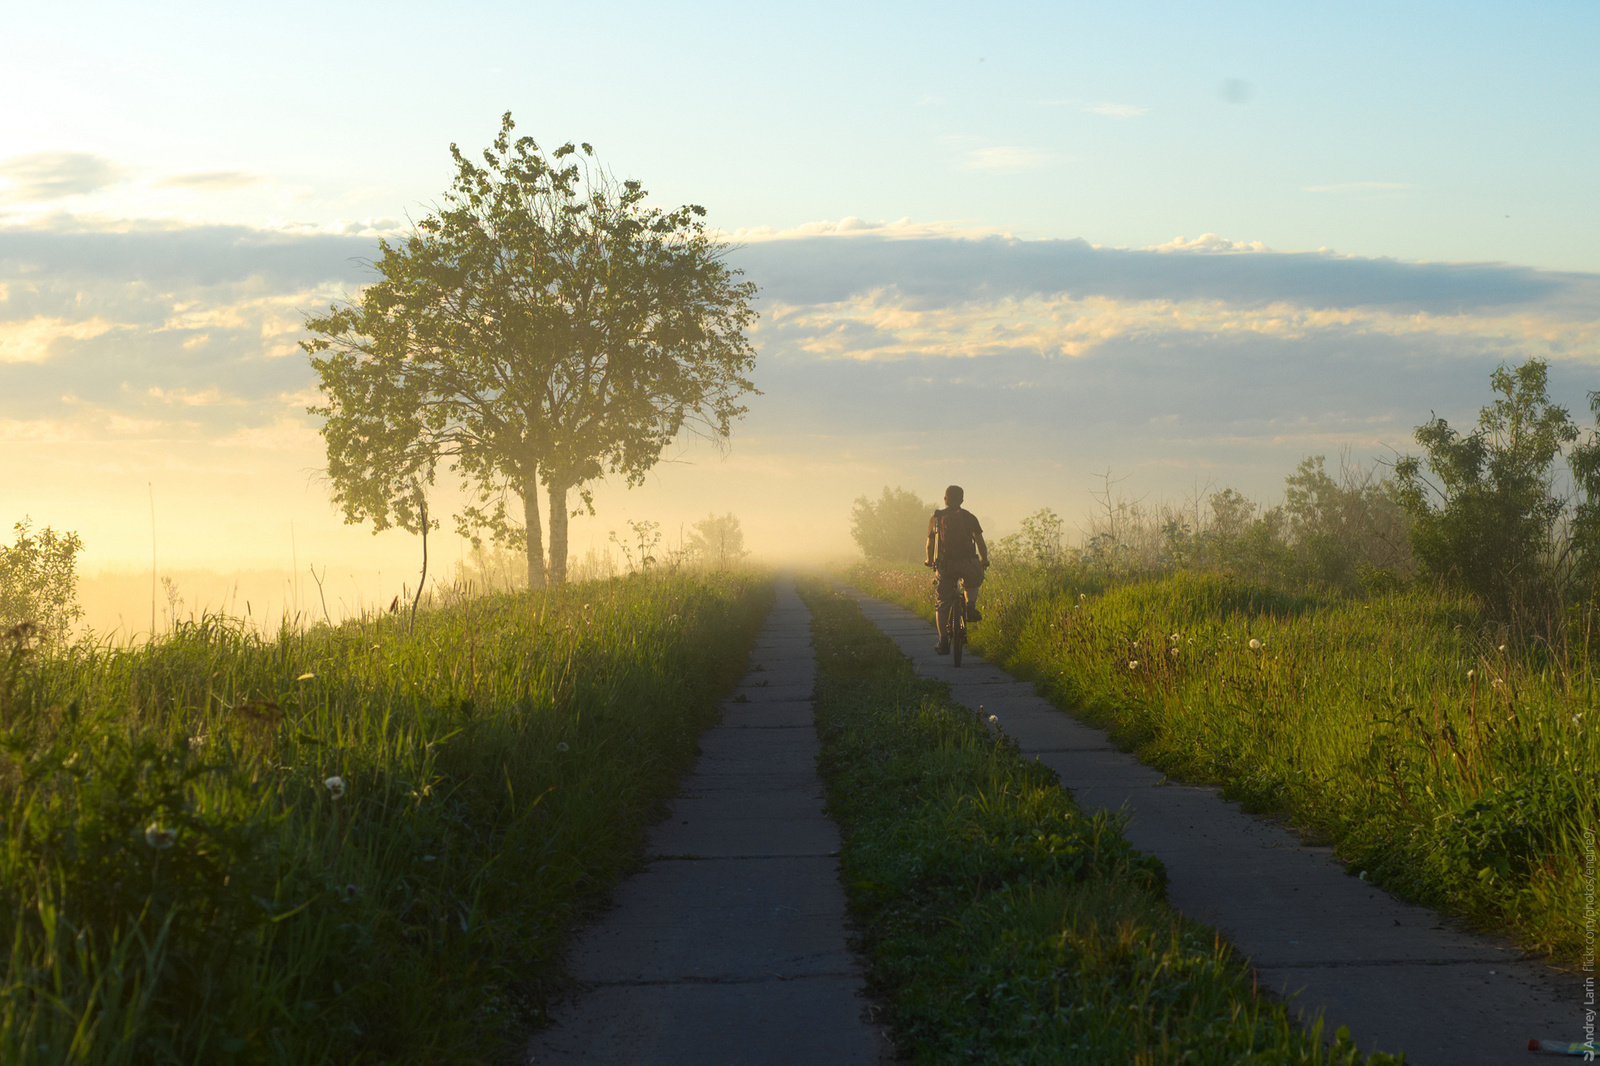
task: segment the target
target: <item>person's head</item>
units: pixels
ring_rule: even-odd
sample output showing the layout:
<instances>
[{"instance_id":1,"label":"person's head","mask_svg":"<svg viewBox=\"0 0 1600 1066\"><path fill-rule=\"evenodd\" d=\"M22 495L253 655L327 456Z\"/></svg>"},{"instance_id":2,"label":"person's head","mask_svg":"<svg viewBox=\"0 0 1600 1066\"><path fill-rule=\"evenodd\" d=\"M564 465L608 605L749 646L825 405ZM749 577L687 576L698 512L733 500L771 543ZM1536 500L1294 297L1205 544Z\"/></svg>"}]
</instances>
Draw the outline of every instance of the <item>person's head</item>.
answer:
<instances>
[{"instance_id":1,"label":"person's head","mask_svg":"<svg viewBox=\"0 0 1600 1066\"><path fill-rule=\"evenodd\" d=\"M946 488L944 498L947 506L958 507L964 502L964 491L960 486L952 485Z\"/></svg>"}]
</instances>

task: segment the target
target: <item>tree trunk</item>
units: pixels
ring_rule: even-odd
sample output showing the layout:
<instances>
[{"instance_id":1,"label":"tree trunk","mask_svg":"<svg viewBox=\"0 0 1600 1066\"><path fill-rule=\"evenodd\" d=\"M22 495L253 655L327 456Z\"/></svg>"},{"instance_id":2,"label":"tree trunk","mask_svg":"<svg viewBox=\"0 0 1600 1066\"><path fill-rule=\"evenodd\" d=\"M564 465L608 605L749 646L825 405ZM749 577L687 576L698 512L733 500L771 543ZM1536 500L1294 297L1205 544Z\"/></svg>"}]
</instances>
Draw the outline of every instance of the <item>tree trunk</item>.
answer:
<instances>
[{"instance_id":1,"label":"tree trunk","mask_svg":"<svg viewBox=\"0 0 1600 1066\"><path fill-rule=\"evenodd\" d=\"M550 509L550 582L552 586L563 586L566 581L568 546L568 520L567 497L568 487L564 481L556 479L548 486Z\"/></svg>"},{"instance_id":2,"label":"tree trunk","mask_svg":"<svg viewBox=\"0 0 1600 1066\"><path fill-rule=\"evenodd\" d=\"M545 576L542 528L539 511L539 486L536 476L530 475L525 479L521 493L524 504L528 581L530 589L540 589L546 586Z\"/></svg>"}]
</instances>

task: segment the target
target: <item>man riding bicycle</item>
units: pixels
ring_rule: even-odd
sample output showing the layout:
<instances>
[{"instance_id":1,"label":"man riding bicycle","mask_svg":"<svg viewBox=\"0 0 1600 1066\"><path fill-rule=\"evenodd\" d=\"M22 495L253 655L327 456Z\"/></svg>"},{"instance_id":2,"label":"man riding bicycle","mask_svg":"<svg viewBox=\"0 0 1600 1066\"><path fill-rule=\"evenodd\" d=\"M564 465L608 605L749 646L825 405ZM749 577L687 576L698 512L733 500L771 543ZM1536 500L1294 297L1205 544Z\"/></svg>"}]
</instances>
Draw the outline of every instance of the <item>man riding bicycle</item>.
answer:
<instances>
[{"instance_id":1,"label":"man riding bicycle","mask_svg":"<svg viewBox=\"0 0 1600 1066\"><path fill-rule=\"evenodd\" d=\"M977 518L962 508L965 493L961 487L952 485L945 492L946 507L935 511L929 522L925 566L936 568L938 643L935 650L940 655L949 653L951 612L958 605L964 609L966 621L980 621L982 616L977 608L978 591L989 563L987 547ZM964 600L958 600L958 581L964 594Z\"/></svg>"}]
</instances>

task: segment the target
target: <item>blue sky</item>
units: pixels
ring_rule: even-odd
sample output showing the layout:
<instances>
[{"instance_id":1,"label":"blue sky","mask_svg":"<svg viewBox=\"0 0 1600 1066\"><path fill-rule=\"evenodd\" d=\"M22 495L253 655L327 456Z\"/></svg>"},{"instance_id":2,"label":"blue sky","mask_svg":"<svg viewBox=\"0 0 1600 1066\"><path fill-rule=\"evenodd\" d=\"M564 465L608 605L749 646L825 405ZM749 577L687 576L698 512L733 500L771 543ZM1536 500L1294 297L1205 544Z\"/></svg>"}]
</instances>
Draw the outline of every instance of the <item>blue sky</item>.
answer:
<instances>
[{"instance_id":1,"label":"blue sky","mask_svg":"<svg viewBox=\"0 0 1600 1066\"><path fill-rule=\"evenodd\" d=\"M314 384L294 346L302 313L358 288L375 239L424 214L451 180L448 144L481 148L507 109L542 144L587 139L618 173L642 178L660 203L697 202L744 245L735 258L763 288L756 397L726 456L689 444L641 490L602 489L600 517L577 523L579 541L598 544L628 516L675 522L740 507L759 547L842 549L849 498L897 482L930 496L958 470L1001 530L1038 506L1083 511L1093 470L1118 469L1142 492L1176 495L1202 483L1233 484L1267 498L1305 453L1391 454L1432 411L1470 421L1499 360L1547 356L1558 396L1578 413L1600 381L1597 339L1600 7L1573 4L1268 4L760 5L738 4L33 5L8 14L0 150L0 437L21 461L0 472L3 510L85 531L91 559L110 565L141 557L129 530L148 519L147 485L172 499L175 554L201 562L276 559L288 515L324 558L411 552L406 543L341 529L314 480L318 440L303 410ZM975 443L958 462L939 454L926 423L950 410L971 416ZM798 500L827 513L822 532L793 537Z\"/></svg>"}]
</instances>

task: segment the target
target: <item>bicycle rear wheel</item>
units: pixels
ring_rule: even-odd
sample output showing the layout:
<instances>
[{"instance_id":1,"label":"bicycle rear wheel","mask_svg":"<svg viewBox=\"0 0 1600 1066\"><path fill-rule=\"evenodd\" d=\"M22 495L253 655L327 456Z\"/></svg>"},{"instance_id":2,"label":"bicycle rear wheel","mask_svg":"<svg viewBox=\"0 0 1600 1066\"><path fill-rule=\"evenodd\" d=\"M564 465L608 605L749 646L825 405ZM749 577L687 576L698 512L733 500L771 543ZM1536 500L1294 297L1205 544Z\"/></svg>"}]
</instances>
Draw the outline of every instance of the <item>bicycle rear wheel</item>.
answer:
<instances>
[{"instance_id":1,"label":"bicycle rear wheel","mask_svg":"<svg viewBox=\"0 0 1600 1066\"><path fill-rule=\"evenodd\" d=\"M963 650L966 640L966 625L963 606L959 604L951 611L951 645L953 666L958 668L961 664Z\"/></svg>"}]
</instances>

